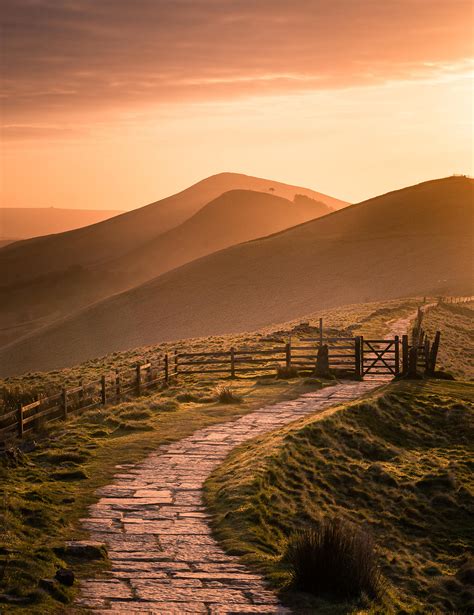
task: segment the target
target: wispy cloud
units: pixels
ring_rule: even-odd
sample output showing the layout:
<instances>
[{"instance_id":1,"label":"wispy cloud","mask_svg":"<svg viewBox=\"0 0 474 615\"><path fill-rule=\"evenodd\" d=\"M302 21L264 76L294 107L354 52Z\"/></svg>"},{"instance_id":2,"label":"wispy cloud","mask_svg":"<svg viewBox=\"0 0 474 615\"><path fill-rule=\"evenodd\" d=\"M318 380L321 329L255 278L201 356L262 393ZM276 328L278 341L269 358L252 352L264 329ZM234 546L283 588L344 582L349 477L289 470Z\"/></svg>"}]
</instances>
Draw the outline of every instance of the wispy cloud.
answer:
<instances>
[{"instance_id":1,"label":"wispy cloud","mask_svg":"<svg viewBox=\"0 0 474 615\"><path fill-rule=\"evenodd\" d=\"M26 123L32 116L49 118L84 112L146 106L169 102L218 100L249 95L272 94L379 83L393 79L412 79L445 74L472 54L471 4L469 0L369 0L357 2L348 0L155 0L3 0L4 71L2 104L5 121L11 124Z\"/></svg>"}]
</instances>

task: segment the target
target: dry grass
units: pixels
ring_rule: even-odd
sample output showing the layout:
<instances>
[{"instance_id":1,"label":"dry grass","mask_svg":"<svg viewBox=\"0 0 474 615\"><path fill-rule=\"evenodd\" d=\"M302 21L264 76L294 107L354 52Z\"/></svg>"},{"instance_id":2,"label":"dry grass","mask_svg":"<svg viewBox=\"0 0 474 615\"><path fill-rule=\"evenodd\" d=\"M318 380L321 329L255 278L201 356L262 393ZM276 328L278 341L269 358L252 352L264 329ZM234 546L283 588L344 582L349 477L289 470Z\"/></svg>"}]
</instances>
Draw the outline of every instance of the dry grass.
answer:
<instances>
[{"instance_id":1,"label":"dry grass","mask_svg":"<svg viewBox=\"0 0 474 615\"><path fill-rule=\"evenodd\" d=\"M323 317L325 332L331 335L356 335L361 332L368 335L379 336L386 333L388 322L415 312L421 299L411 298L392 301L350 305L333 310L324 310L315 314L309 314L303 318L278 325L263 328L255 332L236 335L216 336L192 339L146 347L142 347L127 351L114 353L68 368L46 372L36 372L0 380L0 391L4 390L4 397L12 400L13 405L25 395L28 400L39 394L50 394L61 389L63 385L70 387L77 386L82 379L84 382L96 380L102 375L118 370L132 370L137 362L145 363L158 357L167 352L171 354L175 349L179 352L188 351L192 352L228 349L232 346L245 347L256 345L263 348L285 343L291 335L293 341L301 337L318 337L319 317ZM193 383L193 379L188 376L185 382ZM256 374L249 373L250 378ZM302 326L302 322L308 323Z\"/></svg>"},{"instance_id":2,"label":"dry grass","mask_svg":"<svg viewBox=\"0 0 474 615\"><path fill-rule=\"evenodd\" d=\"M232 400L218 401L215 388L220 382L188 383L185 387L174 385L144 397L88 411L64 424L54 423L34 440L27 440L23 449L13 449L8 456L0 460L0 481L2 485L2 496L0 502L0 524L2 531L0 550L0 611L49 614L64 612L57 604L70 603L75 589L63 589L53 598L38 585L39 579L54 577L55 567L69 565L53 550L67 540L88 536L81 530L79 520L87 515L87 507L96 500L95 489L111 482L117 465L138 462L161 445L185 437L201 427L233 419L262 405L296 397L308 388L300 381L292 383L273 380L268 387L257 386L255 379L234 382L232 386ZM74 572L90 576L92 568L74 564ZM20 604L7 606L1 594L19 598ZM229 403L240 397L243 403Z\"/></svg>"},{"instance_id":3,"label":"dry grass","mask_svg":"<svg viewBox=\"0 0 474 615\"><path fill-rule=\"evenodd\" d=\"M389 583L383 604L369 607L382 612L471 612L474 606L472 587L464 573L473 545L472 534L472 460L474 387L467 383L424 381L415 383L399 382L366 400L341 407L340 411L322 420L310 417L239 447L213 474L206 484L206 499L211 512L216 535L228 551L242 556L245 562L263 572L275 586L286 587L292 578L283 558L290 536L326 516L338 516L370 530L376 542L383 573ZM349 613L364 607L364 603L310 598L292 593L284 596L294 604L303 604L319 613Z\"/></svg>"},{"instance_id":4,"label":"dry grass","mask_svg":"<svg viewBox=\"0 0 474 615\"><path fill-rule=\"evenodd\" d=\"M316 596L330 596L342 599L360 599L364 594L373 599L380 599L383 594L383 584L372 535L339 517L326 517L316 524L299 531L289 538L287 547L282 559L288 567L290 574L290 587L296 590L307 592Z\"/></svg>"},{"instance_id":5,"label":"dry grass","mask_svg":"<svg viewBox=\"0 0 474 615\"><path fill-rule=\"evenodd\" d=\"M429 310L423 321L423 327L432 340L437 330L441 330L441 342L439 350L437 368L452 373L457 379L474 380L474 302L462 304L441 304Z\"/></svg>"}]
</instances>

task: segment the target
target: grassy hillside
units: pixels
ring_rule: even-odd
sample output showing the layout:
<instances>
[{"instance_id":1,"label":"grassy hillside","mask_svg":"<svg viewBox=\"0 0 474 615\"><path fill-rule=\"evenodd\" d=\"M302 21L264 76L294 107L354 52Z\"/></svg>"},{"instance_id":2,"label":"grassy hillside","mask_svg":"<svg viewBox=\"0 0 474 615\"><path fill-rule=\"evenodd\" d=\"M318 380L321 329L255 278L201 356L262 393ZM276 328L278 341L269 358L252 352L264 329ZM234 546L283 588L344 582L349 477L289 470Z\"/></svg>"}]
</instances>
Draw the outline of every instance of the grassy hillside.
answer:
<instances>
[{"instance_id":1,"label":"grassy hillside","mask_svg":"<svg viewBox=\"0 0 474 615\"><path fill-rule=\"evenodd\" d=\"M453 177L425 183L381 196L274 235L226 249L183 266L129 291L96 304L35 334L0 352L0 360L10 372L67 365L113 351L183 338L241 332L300 317L309 312L362 301L380 301L409 295L451 293L469 294L472 281L470 274L473 234L473 179Z\"/></svg>"},{"instance_id":2,"label":"grassy hillside","mask_svg":"<svg viewBox=\"0 0 474 615\"><path fill-rule=\"evenodd\" d=\"M431 340L436 331L441 331L441 343L438 358L439 368L449 372L454 375L457 379L474 380L474 302L459 304L441 304L429 310L423 321L423 326Z\"/></svg>"},{"instance_id":3,"label":"grassy hillside","mask_svg":"<svg viewBox=\"0 0 474 615\"><path fill-rule=\"evenodd\" d=\"M235 244L279 231L330 212L326 205L306 197L293 202L270 193L236 190L222 194L180 225L158 236L121 256L86 267L77 267L15 285L10 286L1 307L4 325L20 321L18 325L3 328L0 332L0 342L7 343L45 324L52 319L63 316L84 306L131 287L192 260Z\"/></svg>"},{"instance_id":4,"label":"grassy hillside","mask_svg":"<svg viewBox=\"0 0 474 615\"><path fill-rule=\"evenodd\" d=\"M63 232L97 223L123 213L119 210L89 210L54 208L28 208L0 208L0 239L4 238L15 237L19 239L24 239Z\"/></svg>"},{"instance_id":5,"label":"grassy hillside","mask_svg":"<svg viewBox=\"0 0 474 615\"><path fill-rule=\"evenodd\" d=\"M61 271L73 266L84 266L120 256L181 223L211 201L229 190L241 189L268 192L271 187L273 195L291 199L297 194L304 194L335 208L346 204L313 191L272 181L239 174L223 173L205 179L179 193L143 207L124 213L109 220L84 228L53 236L33 239L14 246L7 247L0 252L0 277L3 286L22 281L30 280L55 271Z\"/></svg>"},{"instance_id":6,"label":"grassy hillside","mask_svg":"<svg viewBox=\"0 0 474 615\"><path fill-rule=\"evenodd\" d=\"M69 420L65 428L57 423L35 437L33 443L0 459L0 480L3 488L0 502L0 523L2 530L0 545L0 611L45 614L66 613L74 592L56 584L52 595L38 584L40 579L53 578L57 566L71 566L76 575L90 576L97 563L69 561L54 550L67 540L86 538L88 533L81 529L80 519L86 516L88 506L98 499L96 489L109 483L117 470L117 464L132 464L141 460L161 445L187 436L201 427L233 419L262 405L296 397L311 388L298 381L290 383L276 380L263 387L251 380L233 383L233 392L243 398L241 405L220 403L216 388L218 380L174 385L154 392L148 396L123 402L118 405L87 411L80 416Z\"/></svg>"},{"instance_id":7,"label":"grassy hillside","mask_svg":"<svg viewBox=\"0 0 474 615\"><path fill-rule=\"evenodd\" d=\"M343 406L327 418L310 417L240 447L214 473L207 483L207 503L213 515L216 535L230 553L243 555L244 561L258 568L278 587L283 588L288 580L288 571L281 559L291 533L325 516L342 516L370 530L374 536L381 559L383 573L388 583L383 605L371 609L381 612L471 612L474 607L472 587L473 567L467 568L469 554L474 546L472 530L473 497L472 488L472 443L474 439L474 387L466 383L426 381L417 383L399 382L362 401ZM305 605L308 612L329 613L353 613L364 604L338 603L329 598L287 595L285 599L294 604Z\"/></svg>"},{"instance_id":8,"label":"grassy hillside","mask_svg":"<svg viewBox=\"0 0 474 615\"><path fill-rule=\"evenodd\" d=\"M417 308L420 304L420 298L407 298L393 301L346 305L336 309L324 310L309 314L299 319L262 328L256 331L239 334L186 339L151 346L139 347L127 351L115 352L66 368L43 372L33 372L0 379L0 388L5 387L9 390L18 389L49 394L58 390L65 384L69 386L76 386L79 380L90 381L96 380L103 374L117 369L122 370L134 367L137 362L145 363L166 352L171 353L175 350L185 352L219 350L228 350L231 346L240 347L258 346L263 347L286 341L291 336L293 340L298 338L317 335L320 317L322 318L325 335L344 335L350 336L362 334L378 338L385 335L393 321L416 313Z\"/></svg>"}]
</instances>

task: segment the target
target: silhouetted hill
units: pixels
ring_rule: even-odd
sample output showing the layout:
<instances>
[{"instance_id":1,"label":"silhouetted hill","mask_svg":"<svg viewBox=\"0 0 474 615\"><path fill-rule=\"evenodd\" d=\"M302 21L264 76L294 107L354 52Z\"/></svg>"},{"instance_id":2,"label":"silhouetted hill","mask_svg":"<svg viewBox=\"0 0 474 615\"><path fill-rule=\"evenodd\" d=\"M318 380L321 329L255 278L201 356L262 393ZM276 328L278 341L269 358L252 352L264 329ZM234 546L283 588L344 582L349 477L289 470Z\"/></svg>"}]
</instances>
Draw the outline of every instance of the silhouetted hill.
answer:
<instances>
[{"instance_id":1,"label":"silhouetted hill","mask_svg":"<svg viewBox=\"0 0 474 615\"><path fill-rule=\"evenodd\" d=\"M473 202L473 179L453 177L428 182L383 195L269 237L237 245L175 269L143 285L100 302L1 350L0 359L3 375L37 369L49 369L68 365L117 350L174 339L248 330L291 319L315 310L350 303L407 296L452 293L472 294Z\"/></svg>"},{"instance_id":2,"label":"silhouetted hill","mask_svg":"<svg viewBox=\"0 0 474 615\"><path fill-rule=\"evenodd\" d=\"M89 210L54 208L0 208L0 247L2 247L2 241L11 238L24 239L62 232L90 225L113 217L124 212L117 210Z\"/></svg>"},{"instance_id":3,"label":"silhouetted hill","mask_svg":"<svg viewBox=\"0 0 474 615\"><path fill-rule=\"evenodd\" d=\"M212 200L229 190L240 189L267 192L280 197L291 199L297 194L304 194L335 209L347 205L344 202L310 190L273 181L234 173L222 173L203 180L179 193L143 207L127 212L91 226L59 234L35 238L8 246L0 250L0 274L1 286L34 279L52 272L65 271L68 267L87 266L120 256L155 238L160 234L180 224Z\"/></svg>"},{"instance_id":4,"label":"silhouetted hill","mask_svg":"<svg viewBox=\"0 0 474 615\"><path fill-rule=\"evenodd\" d=\"M57 272L53 272L1 288L0 319L4 325L0 330L0 343L5 344L84 306L139 284L166 271L202 256L240 242L273 233L327 213L331 211L327 205L298 194L294 202L266 193L235 189L218 197L180 225L155 237L151 240L118 257L87 265L74 265Z\"/></svg>"}]
</instances>

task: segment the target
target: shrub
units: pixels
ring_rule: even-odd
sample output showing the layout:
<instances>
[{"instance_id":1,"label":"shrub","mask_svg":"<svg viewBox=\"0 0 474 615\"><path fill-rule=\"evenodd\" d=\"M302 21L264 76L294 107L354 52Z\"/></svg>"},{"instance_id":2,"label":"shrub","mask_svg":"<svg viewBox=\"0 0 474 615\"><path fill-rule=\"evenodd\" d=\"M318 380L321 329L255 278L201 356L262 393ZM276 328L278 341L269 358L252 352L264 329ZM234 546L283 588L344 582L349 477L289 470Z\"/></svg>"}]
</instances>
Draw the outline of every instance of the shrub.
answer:
<instances>
[{"instance_id":1,"label":"shrub","mask_svg":"<svg viewBox=\"0 0 474 615\"><path fill-rule=\"evenodd\" d=\"M236 404L242 402L242 398L234 393L231 388L226 386L223 386L216 389L216 395L219 403L230 404Z\"/></svg>"},{"instance_id":2,"label":"shrub","mask_svg":"<svg viewBox=\"0 0 474 615\"><path fill-rule=\"evenodd\" d=\"M285 365L278 365L276 369L276 378L279 379L290 379L298 377L298 371L296 368L292 367L288 367Z\"/></svg>"},{"instance_id":3,"label":"shrub","mask_svg":"<svg viewBox=\"0 0 474 615\"><path fill-rule=\"evenodd\" d=\"M290 570L292 587L316 595L329 594L343 599L357 598L364 594L372 598L380 598L382 591L382 581L372 538L368 533L342 519L334 518L322 520L318 526L306 528L289 539L284 559Z\"/></svg>"}]
</instances>

